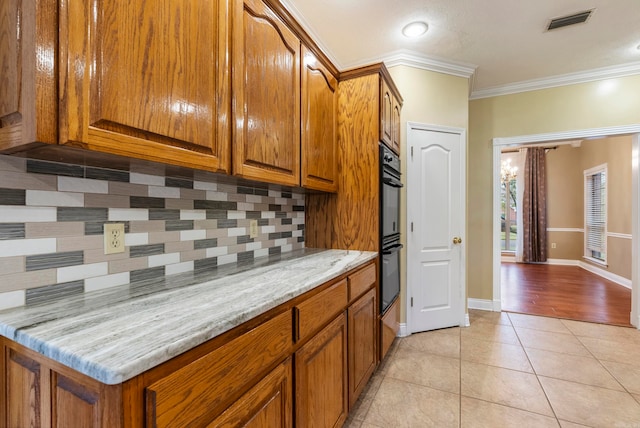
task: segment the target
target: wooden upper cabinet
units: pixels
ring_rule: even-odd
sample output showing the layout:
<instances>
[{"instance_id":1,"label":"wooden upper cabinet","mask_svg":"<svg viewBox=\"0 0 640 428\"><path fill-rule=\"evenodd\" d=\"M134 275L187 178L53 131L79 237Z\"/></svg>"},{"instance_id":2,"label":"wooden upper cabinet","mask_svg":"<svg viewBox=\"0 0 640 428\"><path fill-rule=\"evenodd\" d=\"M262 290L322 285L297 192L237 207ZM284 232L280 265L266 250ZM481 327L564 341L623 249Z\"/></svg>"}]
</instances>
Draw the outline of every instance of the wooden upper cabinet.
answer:
<instances>
[{"instance_id":1,"label":"wooden upper cabinet","mask_svg":"<svg viewBox=\"0 0 640 428\"><path fill-rule=\"evenodd\" d=\"M398 100L395 96L393 100L392 123L392 136L391 147L396 153L400 154L401 128L401 105Z\"/></svg>"},{"instance_id":2,"label":"wooden upper cabinet","mask_svg":"<svg viewBox=\"0 0 640 428\"><path fill-rule=\"evenodd\" d=\"M302 49L303 68L302 74L302 186L307 188L324 191L333 192L337 191L337 121L338 81L320 61L303 44Z\"/></svg>"},{"instance_id":3,"label":"wooden upper cabinet","mask_svg":"<svg viewBox=\"0 0 640 428\"><path fill-rule=\"evenodd\" d=\"M392 147L393 135L393 107L394 97L388 85L384 79L380 79L380 140L390 147Z\"/></svg>"},{"instance_id":4,"label":"wooden upper cabinet","mask_svg":"<svg viewBox=\"0 0 640 428\"><path fill-rule=\"evenodd\" d=\"M195 1L189 0L125 1L78 0L60 3L60 83L61 92L60 143L74 145L105 152L217 171L229 171L230 119L230 89L228 55L229 39L228 0Z\"/></svg>"},{"instance_id":5,"label":"wooden upper cabinet","mask_svg":"<svg viewBox=\"0 0 640 428\"><path fill-rule=\"evenodd\" d=\"M25 0L1 0L0 5L0 150L8 153L23 150L36 141L57 144L57 78L56 51L58 11L56 1L37 2Z\"/></svg>"},{"instance_id":6,"label":"wooden upper cabinet","mask_svg":"<svg viewBox=\"0 0 640 428\"><path fill-rule=\"evenodd\" d=\"M288 185L300 185L300 40L262 0L234 0L234 8L232 12L233 32L232 67L234 128L233 173L242 177Z\"/></svg>"}]
</instances>

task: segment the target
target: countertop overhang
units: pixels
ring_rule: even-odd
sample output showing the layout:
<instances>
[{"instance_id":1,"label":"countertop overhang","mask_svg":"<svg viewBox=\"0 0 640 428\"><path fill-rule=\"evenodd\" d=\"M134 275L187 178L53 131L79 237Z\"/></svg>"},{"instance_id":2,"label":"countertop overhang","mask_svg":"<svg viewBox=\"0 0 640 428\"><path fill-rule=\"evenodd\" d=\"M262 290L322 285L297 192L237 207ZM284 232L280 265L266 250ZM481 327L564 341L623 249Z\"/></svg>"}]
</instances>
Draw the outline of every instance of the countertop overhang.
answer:
<instances>
[{"instance_id":1,"label":"countertop overhang","mask_svg":"<svg viewBox=\"0 0 640 428\"><path fill-rule=\"evenodd\" d=\"M151 280L65 298L60 301L0 311L0 334L73 369L106 384L118 384L146 371L302 294L375 258L378 253L361 251L304 249L274 257L267 257L244 264L225 266L206 272L174 275L158 280Z\"/></svg>"}]
</instances>

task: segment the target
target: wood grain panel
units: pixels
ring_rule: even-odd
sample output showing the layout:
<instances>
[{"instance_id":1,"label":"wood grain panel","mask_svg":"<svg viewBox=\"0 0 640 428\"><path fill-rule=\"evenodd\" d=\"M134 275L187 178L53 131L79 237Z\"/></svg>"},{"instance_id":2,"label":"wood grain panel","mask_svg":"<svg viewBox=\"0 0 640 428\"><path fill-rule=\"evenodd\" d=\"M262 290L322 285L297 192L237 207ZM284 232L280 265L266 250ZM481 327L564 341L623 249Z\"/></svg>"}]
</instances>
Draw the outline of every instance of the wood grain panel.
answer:
<instances>
[{"instance_id":1,"label":"wood grain panel","mask_svg":"<svg viewBox=\"0 0 640 428\"><path fill-rule=\"evenodd\" d=\"M22 28L18 26L19 15L21 11L20 5L23 2L19 0L5 0L0 5L0 70L3 70L0 74L0 125L4 126L21 119L21 115L19 111L19 98L20 60L19 56L22 33Z\"/></svg>"},{"instance_id":2,"label":"wood grain panel","mask_svg":"<svg viewBox=\"0 0 640 428\"><path fill-rule=\"evenodd\" d=\"M303 187L318 190L333 192L337 191L337 116L338 86L337 79L316 58L306 47L302 46L303 68L302 73L302 113L302 162L301 183Z\"/></svg>"},{"instance_id":3,"label":"wood grain panel","mask_svg":"<svg viewBox=\"0 0 640 428\"><path fill-rule=\"evenodd\" d=\"M7 389L10 393L7 398L7 427L24 427L31 426L40 427L43 421L42 404L42 392L41 374L42 368L40 363L32 359L13 350L8 350L7 367Z\"/></svg>"},{"instance_id":4,"label":"wood grain panel","mask_svg":"<svg viewBox=\"0 0 640 428\"><path fill-rule=\"evenodd\" d=\"M234 142L233 173L243 177L289 185L299 185L300 181L300 40L261 0L235 0L233 14L234 31L233 38L233 68Z\"/></svg>"},{"instance_id":5,"label":"wood grain panel","mask_svg":"<svg viewBox=\"0 0 640 428\"><path fill-rule=\"evenodd\" d=\"M379 136L378 128L379 90L379 75L374 74L340 82L339 97L339 123L338 127L339 157L339 192L336 202L336 211L333 223L334 248L378 251L379 247L379 186L378 182L379 172L378 146Z\"/></svg>"},{"instance_id":6,"label":"wood grain panel","mask_svg":"<svg viewBox=\"0 0 640 428\"><path fill-rule=\"evenodd\" d=\"M290 311L286 311L252 330L149 386L146 391L147 425L162 427L200 425L212 420L223 411L231 399L249 385L257 380L264 372L289 352L292 345L291 336L292 316Z\"/></svg>"},{"instance_id":7,"label":"wood grain panel","mask_svg":"<svg viewBox=\"0 0 640 428\"><path fill-rule=\"evenodd\" d=\"M0 3L0 151L10 153L28 148L35 142L57 143L57 76L56 57L58 22L57 1L47 0L38 2L25 0L7 0Z\"/></svg>"},{"instance_id":8,"label":"wood grain panel","mask_svg":"<svg viewBox=\"0 0 640 428\"><path fill-rule=\"evenodd\" d=\"M319 293L307 299L295 307L296 312L297 332L296 342L303 341L309 337L340 312L344 310L347 304L347 280L343 279Z\"/></svg>"},{"instance_id":9,"label":"wood grain panel","mask_svg":"<svg viewBox=\"0 0 640 428\"><path fill-rule=\"evenodd\" d=\"M320 332L311 340L296 352L295 356L296 426L305 427L341 427L346 419L348 413L347 370L347 333L346 316L344 312Z\"/></svg>"},{"instance_id":10,"label":"wood grain panel","mask_svg":"<svg viewBox=\"0 0 640 428\"><path fill-rule=\"evenodd\" d=\"M352 302L376 284L377 274L377 266L374 262L348 276L349 296L349 302Z\"/></svg>"},{"instance_id":11,"label":"wood grain panel","mask_svg":"<svg viewBox=\"0 0 640 428\"><path fill-rule=\"evenodd\" d=\"M228 75L228 0L215 0L207 2L194 2L190 0L163 0L152 2L82 0L61 3L61 65L62 95L61 142L117 154L219 171L229 171L229 116L230 100Z\"/></svg>"},{"instance_id":12,"label":"wood grain panel","mask_svg":"<svg viewBox=\"0 0 640 428\"><path fill-rule=\"evenodd\" d=\"M392 344L396 337L399 330L400 312L399 301L398 299L387 309L387 311L382 318L380 323L381 333L380 331L381 339L381 346L380 344L381 353L380 360L384 359Z\"/></svg>"},{"instance_id":13,"label":"wood grain panel","mask_svg":"<svg viewBox=\"0 0 640 428\"><path fill-rule=\"evenodd\" d=\"M305 198L305 246L309 248L320 248L327 249L334 248L333 244L334 240L332 235L334 228L333 224L336 213L336 203L338 195L334 194L318 193L306 193Z\"/></svg>"},{"instance_id":14,"label":"wood grain panel","mask_svg":"<svg viewBox=\"0 0 640 428\"><path fill-rule=\"evenodd\" d=\"M53 427L97 427L101 426L101 422L99 400L100 398L99 391L92 390L86 386L75 382L67 377L57 374L54 383L54 408Z\"/></svg>"},{"instance_id":15,"label":"wood grain panel","mask_svg":"<svg viewBox=\"0 0 640 428\"><path fill-rule=\"evenodd\" d=\"M348 311L349 367L349 402L350 408L355 403L374 371L378 361L377 344L377 310L376 289L370 289L366 294L349 307Z\"/></svg>"},{"instance_id":16,"label":"wood grain panel","mask_svg":"<svg viewBox=\"0 0 640 428\"><path fill-rule=\"evenodd\" d=\"M293 427L293 388L292 381L293 377L291 359L287 359L284 363L280 365L238 400L219 417L207 426L223 428L239 427L258 428L270 428L274 427L287 428Z\"/></svg>"}]
</instances>

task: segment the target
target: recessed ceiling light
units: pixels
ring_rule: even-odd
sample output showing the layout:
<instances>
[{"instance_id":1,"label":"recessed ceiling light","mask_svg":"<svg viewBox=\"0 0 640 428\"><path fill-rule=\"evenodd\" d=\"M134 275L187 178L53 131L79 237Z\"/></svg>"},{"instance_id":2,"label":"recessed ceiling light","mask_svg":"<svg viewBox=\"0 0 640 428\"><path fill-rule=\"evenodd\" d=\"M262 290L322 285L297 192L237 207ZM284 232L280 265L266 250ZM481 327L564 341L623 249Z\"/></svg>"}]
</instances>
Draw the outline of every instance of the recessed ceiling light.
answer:
<instances>
[{"instance_id":1,"label":"recessed ceiling light","mask_svg":"<svg viewBox=\"0 0 640 428\"><path fill-rule=\"evenodd\" d=\"M409 24L405 26L402 30L403 35L407 37L413 38L418 37L422 35L427 32L428 28L427 23L421 21L417 21Z\"/></svg>"}]
</instances>

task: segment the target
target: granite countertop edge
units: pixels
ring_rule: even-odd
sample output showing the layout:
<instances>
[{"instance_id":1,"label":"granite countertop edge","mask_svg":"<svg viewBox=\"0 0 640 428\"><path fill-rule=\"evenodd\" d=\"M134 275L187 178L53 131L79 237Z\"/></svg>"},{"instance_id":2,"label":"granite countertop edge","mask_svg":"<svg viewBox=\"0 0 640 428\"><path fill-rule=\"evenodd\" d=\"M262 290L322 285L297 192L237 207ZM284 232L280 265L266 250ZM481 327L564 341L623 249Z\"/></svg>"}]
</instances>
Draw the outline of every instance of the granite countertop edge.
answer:
<instances>
[{"instance_id":1,"label":"granite countertop edge","mask_svg":"<svg viewBox=\"0 0 640 428\"><path fill-rule=\"evenodd\" d=\"M86 302L72 302L75 310L66 313L64 304L44 304L34 308L24 307L0 312L0 334L24 346L105 384L118 384L130 379L252 319L324 283L376 258L377 252L346 250L308 250L284 260L269 262L257 267L220 276L214 279L119 300L88 310L77 309Z\"/></svg>"}]
</instances>

